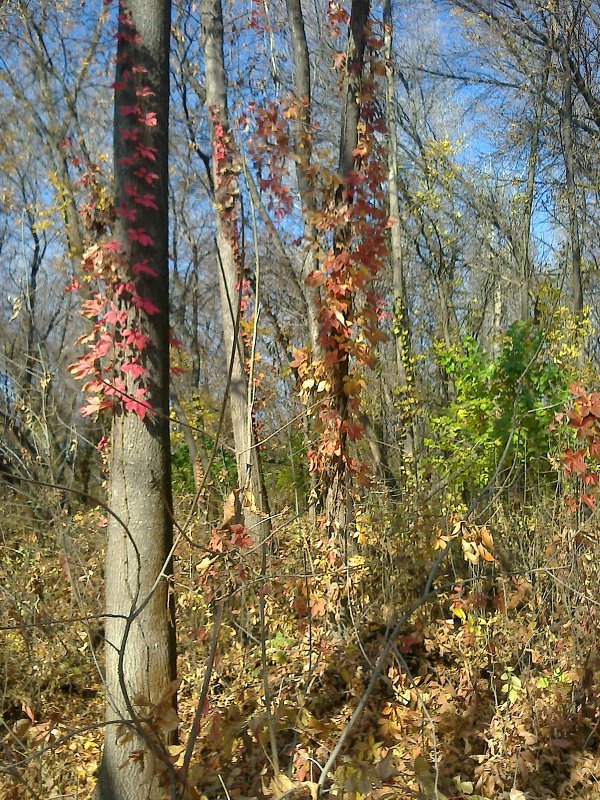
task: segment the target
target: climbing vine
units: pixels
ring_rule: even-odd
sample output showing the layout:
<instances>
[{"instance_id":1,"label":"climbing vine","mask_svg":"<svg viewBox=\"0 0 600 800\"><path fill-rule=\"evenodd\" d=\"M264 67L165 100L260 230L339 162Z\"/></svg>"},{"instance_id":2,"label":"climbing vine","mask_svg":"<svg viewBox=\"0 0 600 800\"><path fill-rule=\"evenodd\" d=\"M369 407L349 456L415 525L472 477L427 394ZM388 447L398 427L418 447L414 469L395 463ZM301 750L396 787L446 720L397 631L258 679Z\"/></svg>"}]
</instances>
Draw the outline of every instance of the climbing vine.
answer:
<instances>
[{"instance_id":1,"label":"climbing vine","mask_svg":"<svg viewBox=\"0 0 600 800\"><path fill-rule=\"evenodd\" d=\"M98 191L93 171L83 175L83 184L89 188L89 199L80 210L86 228L100 235L100 241L92 241L84 253L81 264L81 280L74 275L66 289L82 295L80 314L91 323L91 328L75 342L87 350L67 368L73 377L84 381L85 404L81 409L82 415L94 417L104 410L132 412L142 419L153 412L148 401L147 370L143 362L151 338L145 332L146 320L160 311L151 300L140 292L138 277L143 276L158 277L151 263L153 237L138 221L139 209L159 210L155 190L158 175L153 170L157 149L145 141L145 131L157 125L157 115L152 106L154 93L146 81L147 69L141 65L123 62L119 79L111 85L115 91L127 92L132 98L131 104L121 104L119 111L126 123L118 131L122 141L128 145L128 154L119 158L119 164L131 168L131 178L125 184L125 199L113 209L102 225L98 225ZM115 38L131 45L140 45L141 38L121 3L119 19L121 26ZM125 232L124 241L108 237L112 224L121 219ZM130 246L134 244L146 254L132 263Z\"/></svg>"}]
</instances>

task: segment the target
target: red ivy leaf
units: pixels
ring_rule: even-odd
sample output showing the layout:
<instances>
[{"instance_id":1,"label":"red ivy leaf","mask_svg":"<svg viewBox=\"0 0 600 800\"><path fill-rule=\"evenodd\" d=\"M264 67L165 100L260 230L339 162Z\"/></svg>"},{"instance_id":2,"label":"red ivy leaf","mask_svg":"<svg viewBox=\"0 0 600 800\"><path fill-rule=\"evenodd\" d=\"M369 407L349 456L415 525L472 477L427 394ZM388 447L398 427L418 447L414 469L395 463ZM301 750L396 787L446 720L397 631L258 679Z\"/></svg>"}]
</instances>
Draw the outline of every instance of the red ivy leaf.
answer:
<instances>
[{"instance_id":1,"label":"red ivy leaf","mask_svg":"<svg viewBox=\"0 0 600 800\"><path fill-rule=\"evenodd\" d=\"M581 496L581 501L591 509L594 509L595 505L595 500L593 496L589 494L586 493Z\"/></svg>"},{"instance_id":2,"label":"red ivy leaf","mask_svg":"<svg viewBox=\"0 0 600 800\"><path fill-rule=\"evenodd\" d=\"M139 295L134 295L132 299L134 304L138 309L142 309L150 316L159 313L160 309L154 305L152 301L148 298L145 298Z\"/></svg>"},{"instance_id":3,"label":"red ivy leaf","mask_svg":"<svg viewBox=\"0 0 600 800\"><path fill-rule=\"evenodd\" d=\"M127 319L127 311L124 309L120 309L112 302L111 302L109 311L106 312L103 317L103 321L110 325L124 325Z\"/></svg>"},{"instance_id":4,"label":"red ivy leaf","mask_svg":"<svg viewBox=\"0 0 600 800\"><path fill-rule=\"evenodd\" d=\"M140 387L135 390L131 396L124 396L123 400L126 411L134 413L141 419L143 420L147 414L152 412L152 408L144 398L148 391L147 387Z\"/></svg>"},{"instance_id":5,"label":"red ivy leaf","mask_svg":"<svg viewBox=\"0 0 600 800\"><path fill-rule=\"evenodd\" d=\"M132 116L137 115L141 112L140 105L136 105L132 106L126 105L119 106L119 111L122 116Z\"/></svg>"},{"instance_id":6,"label":"red ivy leaf","mask_svg":"<svg viewBox=\"0 0 600 800\"><path fill-rule=\"evenodd\" d=\"M72 275L69 282L64 289L65 292L72 292L76 291L81 288L81 284L77 278L73 275Z\"/></svg>"},{"instance_id":7,"label":"red ivy leaf","mask_svg":"<svg viewBox=\"0 0 600 800\"><path fill-rule=\"evenodd\" d=\"M570 448L568 448L562 460L564 469L567 474L582 475L588 471L588 468L584 458L584 451L580 450L575 452Z\"/></svg>"},{"instance_id":8,"label":"red ivy leaf","mask_svg":"<svg viewBox=\"0 0 600 800\"><path fill-rule=\"evenodd\" d=\"M149 266L148 259L144 259L140 261L135 263L131 267L133 274L138 275L143 274L147 274L153 277L158 277L158 273L151 267Z\"/></svg>"},{"instance_id":9,"label":"red ivy leaf","mask_svg":"<svg viewBox=\"0 0 600 800\"><path fill-rule=\"evenodd\" d=\"M116 209L116 215L121 218L125 219L130 222L134 222L136 218L136 213L135 209L128 208L123 202L120 207Z\"/></svg>"},{"instance_id":10,"label":"red ivy leaf","mask_svg":"<svg viewBox=\"0 0 600 800\"><path fill-rule=\"evenodd\" d=\"M600 460L600 439L594 439L589 445L588 450L590 457L596 460Z\"/></svg>"},{"instance_id":11,"label":"red ivy leaf","mask_svg":"<svg viewBox=\"0 0 600 800\"><path fill-rule=\"evenodd\" d=\"M152 185L159 177L157 173L151 172L145 167L141 167L134 171L134 175L142 180L144 180L148 185Z\"/></svg>"},{"instance_id":12,"label":"red ivy leaf","mask_svg":"<svg viewBox=\"0 0 600 800\"><path fill-rule=\"evenodd\" d=\"M155 199L154 195L148 193L144 194L137 194L137 193L133 195L133 199L136 204L139 205L150 208L154 210L158 210L158 206Z\"/></svg>"},{"instance_id":13,"label":"red ivy leaf","mask_svg":"<svg viewBox=\"0 0 600 800\"><path fill-rule=\"evenodd\" d=\"M98 339L94 350L96 357L101 358L105 356L112 350L113 344L113 340L109 333L102 333Z\"/></svg>"},{"instance_id":14,"label":"red ivy leaf","mask_svg":"<svg viewBox=\"0 0 600 800\"><path fill-rule=\"evenodd\" d=\"M157 117L155 112L150 112L140 115L138 118L139 123L148 127L153 127L157 125Z\"/></svg>"},{"instance_id":15,"label":"red ivy leaf","mask_svg":"<svg viewBox=\"0 0 600 800\"><path fill-rule=\"evenodd\" d=\"M133 378L137 380L140 376L144 376L148 374L148 370L140 364L137 359L133 358L121 365L121 371L126 374L130 374Z\"/></svg>"},{"instance_id":16,"label":"red ivy leaf","mask_svg":"<svg viewBox=\"0 0 600 800\"><path fill-rule=\"evenodd\" d=\"M119 252L122 248L121 243L117 240L112 240L107 242L102 245L103 249L108 251Z\"/></svg>"},{"instance_id":17,"label":"red ivy leaf","mask_svg":"<svg viewBox=\"0 0 600 800\"><path fill-rule=\"evenodd\" d=\"M151 236L147 232L145 228L128 228L127 231L129 237L132 241L136 241L140 243L144 247L148 246L152 246L154 242Z\"/></svg>"},{"instance_id":18,"label":"red ivy leaf","mask_svg":"<svg viewBox=\"0 0 600 800\"><path fill-rule=\"evenodd\" d=\"M156 160L156 156L157 148L146 145L142 143L139 143L136 148L136 152L138 153L140 157L148 160L153 162Z\"/></svg>"},{"instance_id":19,"label":"red ivy leaf","mask_svg":"<svg viewBox=\"0 0 600 800\"><path fill-rule=\"evenodd\" d=\"M122 337L126 345L135 347L138 351L142 351L150 341L150 337L137 328L128 328L123 331Z\"/></svg>"},{"instance_id":20,"label":"red ivy leaf","mask_svg":"<svg viewBox=\"0 0 600 800\"><path fill-rule=\"evenodd\" d=\"M99 441L96 447L96 448L100 453L108 447L109 441L105 434L103 435Z\"/></svg>"},{"instance_id":21,"label":"red ivy leaf","mask_svg":"<svg viewBox=\"0 0 600 800\"><path fill-rule=\"evenodd\" d=\"M314 270L306 277L305 281L306 285L313 287L317 287L323 285L327 279L327 275L323 271L319 270Z\"/></svg>"},{"instance_id":22,"label":"red ivy leaf","mask_svg":"<svg viewBox=\"0 0 600 800\"><path fill-rule=\"evenodd\" d=\"M80 408L81 416L87 417L96 416L101 411L110 408L112 404L111 401L100 396L86 397L86 405Z\"/></svg>"}]
</instances>

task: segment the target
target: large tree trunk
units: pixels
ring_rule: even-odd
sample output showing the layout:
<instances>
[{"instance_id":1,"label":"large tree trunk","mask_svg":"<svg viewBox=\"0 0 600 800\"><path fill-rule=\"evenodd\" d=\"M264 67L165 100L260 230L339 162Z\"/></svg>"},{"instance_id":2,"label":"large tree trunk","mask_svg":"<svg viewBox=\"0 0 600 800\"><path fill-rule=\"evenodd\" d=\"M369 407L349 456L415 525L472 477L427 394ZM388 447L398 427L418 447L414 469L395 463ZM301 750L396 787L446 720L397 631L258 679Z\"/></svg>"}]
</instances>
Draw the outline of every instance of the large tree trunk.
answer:
<instances>
[{"instance_id":1,"label":"large tree trunk","mask_svg":"<svg viewBox=\"0 0 600 800\"><path fill-rule=\"evenodd\" d=\"M212 176L215 196L217 253L226 363L227 370L231 359L230 408L240 488L251 489L256 505L263 512L268 513L268 502L262 474L261 462L252 420L252 404L245 367L244 343L239 331L239 295L244 277L244 268L238 226L242 224L237 173L233 158L233 143L229 124L223 48L223 24L221 0L202 0L201 9L204 38L206 103L209 113L212 148ZM251 513L246 515L248 524L257 524L258 518Z\"/></svg>"},{"instance_id":2,"label":"large tree trunk","mask_svg":"<svg viewBox=\"0 0 600 800\"><path fill-rule=\"evenodd\" d=\"M159 311L144 320L144 331L151 340L140 357L147 370L148 402L155 412L142 419L134 413L118 410L113 420L109 502L114 515L109 518L106 564L106 667L107 723L103 755L95 797L99 800L157 800L163 796L156 774L167 769L164 746L176 726L170 699L159 710L155 706L172 691L175 674L175 635L171 561L172 531L169 430L168 209L167 204L170 0L130 0L120 4L117 82L124 84L115 91L115 164L117 208L124 204L136 212L135 222L119 220L115 237L123 248L126 263L132 265L145 259L156 275L130 274L127 279L135 282L137 294L150 300ZM157 208L133 204L128 189L147 194L149 185L134 173L147 163L137 150L136 140L154 149L155 159L147 165L157 176L152 191ZM136 105L156 115L155 122L142 127L126 109ZM148 246L131 240L126 229L132 225L150 232L155 244ZM123 135L123 131L140 134L138 140ZM130 14L131 25L125 23L123 15ZM118 727L116 720L127 720L125 726Z\"/></svg>"}]
</instances>

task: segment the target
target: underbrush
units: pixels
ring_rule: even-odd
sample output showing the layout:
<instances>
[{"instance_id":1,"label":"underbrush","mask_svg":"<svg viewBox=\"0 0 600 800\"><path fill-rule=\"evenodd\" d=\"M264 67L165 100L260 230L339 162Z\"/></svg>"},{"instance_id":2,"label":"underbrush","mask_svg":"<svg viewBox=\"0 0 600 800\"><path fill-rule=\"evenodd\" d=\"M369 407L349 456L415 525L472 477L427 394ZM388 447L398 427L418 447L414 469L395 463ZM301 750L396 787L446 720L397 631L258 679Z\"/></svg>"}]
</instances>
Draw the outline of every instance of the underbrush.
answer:
<instances>
[{"instance_id":1,"label":"underbrush","mask_svg":"<svg viewBox=\"0 0 600 800\"><path fill-rule=\"evenodd\" d=\"M265 571L260 547L249 542L208 552L211 535L200 526L178 544L176 574L179 651L181 742L185 743L195 712L216 619L222 609L215 663L190 770L191 798L312 797L322 769L360 702L367 699L364 712L351 728L329 775L329 796L340 798L505 798L511 800L542 798L600 799L598 746L600 719L600 597L598 567L600 552L594 514L583 521L541 499L533 507L496 505L484 525L395 510L383 497L360 510L354 535L347 541L329 542L304 519L280 523L268 547ZM0 797L91 798L103 734L101 597L103 552L100 510L55 508L49 522L26 517L9 503L1 524L2 650L3 677ZM367 698L367 688L394 623L419 596L438 553L447 543L450 550L437 575L435 596L422 603L399 632L377 682ZM181 764L184 745L171 748L174 760Z\"/></svg>"}]
</instances>

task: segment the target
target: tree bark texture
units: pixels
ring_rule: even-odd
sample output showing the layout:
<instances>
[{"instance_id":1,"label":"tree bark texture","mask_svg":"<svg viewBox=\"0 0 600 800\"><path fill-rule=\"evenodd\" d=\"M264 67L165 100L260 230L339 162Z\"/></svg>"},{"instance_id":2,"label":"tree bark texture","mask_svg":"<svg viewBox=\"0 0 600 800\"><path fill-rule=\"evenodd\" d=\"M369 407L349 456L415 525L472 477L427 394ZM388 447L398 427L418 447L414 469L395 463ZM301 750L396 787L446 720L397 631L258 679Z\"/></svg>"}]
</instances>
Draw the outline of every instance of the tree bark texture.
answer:
<instances>
[{"instance_id":1,"label":"tree bark texture","mask_svg":"<svg viewBox=\"0 0 600 800\"><path fill-rule=\"evenodd\" d=\"M212 172L216 218L216 235L219 281L226 358L225 367L228 371L231 362L231 378L229 396L231 417L236 455L239 487L251 489L255 503L262 512L268 513L268 501L262 475L261 462L251 416L252 403L245 367L244 343L239 331L239 297L244 277L243 261L238 228L241 222L239 186L236 166L233 159L233 144L229 122L227 100L227 83L224 60L222 0L202 0L201 9L204 42L206 103L209 115L212 150ZM251 525L256 524L260 518L248 512L245 520Z\"/></svg>"},{"instance_id":2,"label":"tree bark texture","mask_svg":"<svg viewBox=\"0 0 600 800\"><path fill-rule=\"evenodd\" d=\"M577 201L575 177L575 163L573 147L573 112L572 89L572 77L568 62L568 53L563 50L562 55L563 77L563 104L561 110L561 128L564 160L565 166L566 191L569 223L569 239L571 262L572 307L575 312L583 311L582 265L581 250L577 209Z\"/></svg>"},{"instance_id":3,"label":"tree bark texture","mask_svg":"<svg viewBox=\"0 0 600 800\"><path fill-rule=\"evenodd\" d=\"M170 0L129 0L120 4L117 79L123 86L115 90L115 167L117 208L130 203L127 188L148 191L135 171L140 165L136 155L136 141L123 132L139 131L139 141L156 152L152 167L158 178L152 188L157 208L135 205L136 222L118 221L115 232L130 265L147 258L157 277L144 274L133 276L138 294L152 301L159 311L146 319L144 331L150 340L142 356L147 372L148 401L154 412L143 419L131 412L117 411L112 426L109 503L116 517L109 517L106 563L106 666L107 724L104 747L95 799L100 800L159 800L164 794L156 775L166 769L164 743L173 737L173 711L170 699L164 703L162 718L156 707L169 692L175 678L175 632L171 558L172 528L169 423L169 340L168 210L167 206ZM156 124L138 129L126 111L150 90L154 93L146 103L156 115ZM133 224L148 231L154 243L149 247L131 239L126 229ZM130 15L131 26L123 26L123 15ZM126 720L125 726L118 726L117 720Z\"/></svg>"},{"instance_id":4,"label":"tree bark texture","mask_svg":"<svg viewBox=\"0 0 600 800\"><path fill-rule=\"evenodd\" d=\"M344 183L355 166L355 151L358 141L358 126L360 119L360 109L359 98L363 78L366 37L366 30L370 9L370 0L352 0L350 16L347 65L343 88L341 129L339 147L339 160L338 171ZM352 503L349 490L346 459L347 435L344 431L340 435L339 455L335 457L335 471L326 489L325 498L325 513L328 525L344 534L352 516ZM349 373L348 355L335 367L334 382L332 387L336 400L338 418L343 422L348 419L348 399L344 391L344 379ZM345 226L334 233L334 248L338 252L348 248L350 231ZM347 299L349 308L353 305L350 294Z\"/></svg>"}]
</instances>

